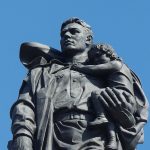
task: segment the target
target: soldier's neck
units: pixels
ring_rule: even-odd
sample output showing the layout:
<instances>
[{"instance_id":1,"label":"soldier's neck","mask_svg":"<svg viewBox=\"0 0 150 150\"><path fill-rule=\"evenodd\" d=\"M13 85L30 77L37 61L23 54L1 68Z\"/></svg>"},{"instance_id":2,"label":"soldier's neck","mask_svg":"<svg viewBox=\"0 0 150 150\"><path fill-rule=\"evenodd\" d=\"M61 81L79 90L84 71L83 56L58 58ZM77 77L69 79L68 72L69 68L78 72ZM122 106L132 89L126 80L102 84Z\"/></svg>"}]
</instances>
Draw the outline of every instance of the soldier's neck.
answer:
<instances>
[{"instance_id":1,"label":"soldier's neck","mask_svg":"<svg viewBox=\"0 0 150 150\"><path fill-rule=\"evenodd\" d=\"M88 58L87 51L83 51L85 52L79 53L73 56L66 59L66 62L71 63L82 63L86 62Z\"/></svg>"}]
</instances>

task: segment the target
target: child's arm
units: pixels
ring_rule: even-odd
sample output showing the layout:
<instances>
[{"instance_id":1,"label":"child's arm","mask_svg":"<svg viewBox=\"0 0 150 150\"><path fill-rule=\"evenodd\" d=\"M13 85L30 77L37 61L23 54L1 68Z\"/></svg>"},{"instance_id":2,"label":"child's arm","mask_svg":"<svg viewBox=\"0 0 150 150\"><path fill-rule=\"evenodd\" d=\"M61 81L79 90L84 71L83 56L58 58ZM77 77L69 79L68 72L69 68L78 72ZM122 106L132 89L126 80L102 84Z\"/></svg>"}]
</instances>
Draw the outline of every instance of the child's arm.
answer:
<instances>
[{"instance_id":1,"label":"child's arm","mask_svg":"<svg viewBox=\"0 0 150 150\"><path fill-rule=\"evenodd\" d=\"M107 63L95 65L83 65L81 64L73 65L72 68L73 69L78 71L84 73L91 75L97 75L95 76L100 75L105 75L111 73L112 73L121 69L122 65L123 64L119 61L115 60L111 61L110 61Z\"/></svg>"}]
</instances>

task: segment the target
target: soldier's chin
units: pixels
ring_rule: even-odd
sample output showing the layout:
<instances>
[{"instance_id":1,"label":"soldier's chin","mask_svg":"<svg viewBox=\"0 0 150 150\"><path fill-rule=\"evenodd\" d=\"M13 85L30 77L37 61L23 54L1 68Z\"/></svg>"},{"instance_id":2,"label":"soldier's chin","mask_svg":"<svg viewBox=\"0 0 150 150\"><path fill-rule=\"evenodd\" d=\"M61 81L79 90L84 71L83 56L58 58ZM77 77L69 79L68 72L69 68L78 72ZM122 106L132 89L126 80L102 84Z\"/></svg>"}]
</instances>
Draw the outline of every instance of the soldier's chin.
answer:
<instances>
[{"instance_id":1,"label":"soldier's chin","mask_svg":"<svg viewBox=\"0 0 150 150\"><path fill-rule=\"evenodd\" d=\"M73 54L79 52L79 51L76 47L72 46L65 46L67 47L63 47L62 51L67 54Z\"/></svg>"},{"instance_id":2,"label":"soldier's chin","mask_svg":"<svg viewBox=\"0 0 150 150\"><path fill-rule=\"evenodd\" d=\"M64 51L69 50L75 49L75 46L74 46L70 44L67 44L62 47L64 50Z\"/></svg>"}]
</instances>

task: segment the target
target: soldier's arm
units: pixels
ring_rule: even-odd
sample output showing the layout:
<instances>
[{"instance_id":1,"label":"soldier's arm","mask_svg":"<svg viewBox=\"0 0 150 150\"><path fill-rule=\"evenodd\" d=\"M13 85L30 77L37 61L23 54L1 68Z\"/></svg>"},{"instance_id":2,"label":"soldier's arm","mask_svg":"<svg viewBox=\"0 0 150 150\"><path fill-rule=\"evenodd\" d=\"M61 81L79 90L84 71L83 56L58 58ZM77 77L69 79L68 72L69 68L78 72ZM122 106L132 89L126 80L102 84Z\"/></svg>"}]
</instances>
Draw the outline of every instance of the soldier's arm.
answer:
<instances>
[{"instance_id":1,"label":"soldier's arm","mask_svg":"<svg viewBox=\"0 0 150 150\"><path fill-rule=\"evenodd\" d=\"M144 135L143 128L147 121L148 115L148 106L147 101L145 97L140 97L143 102L143 104L141 103L140 105L142 106L137 106L139 105L135 104L135 100L133 96L129 95L130 94L126 92L122 93L117 89L114 88L113 90L109 88L105 88L107 89L101 93L100 96L99 95L101 101L104 105L107 110L111 112L111 116L114 120L114 122L117 122L118 126L118 132L123 142L124 147L127 147L124 149L135 149L136 145L143 142L143 137ZM140 94L140 93L141 92L137 93Z\"/></svg>"},{"instance_id":2,"label":"soldier's arm","mask_svg":"<svg viewBox=\"0 0 150 150\"><path fill-rule=\"evenodd\" d=\"M11 150L32 150L33 148L33 138L36 127L35 122L34 106L32 88L29 74L25 80L24 79L20 90L18 99L12 107L10 113L12 121L12 127L13 139L11 145Z\"/></svg>"}]
</instances>

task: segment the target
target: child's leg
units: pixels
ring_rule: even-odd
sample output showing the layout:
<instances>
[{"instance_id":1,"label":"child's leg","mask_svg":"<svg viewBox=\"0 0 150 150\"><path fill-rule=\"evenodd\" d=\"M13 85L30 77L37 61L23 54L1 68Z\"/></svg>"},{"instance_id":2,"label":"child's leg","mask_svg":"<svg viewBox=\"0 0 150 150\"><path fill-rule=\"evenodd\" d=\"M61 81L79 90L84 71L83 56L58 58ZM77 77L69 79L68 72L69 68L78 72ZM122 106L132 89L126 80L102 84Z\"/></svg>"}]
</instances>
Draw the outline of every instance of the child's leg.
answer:
<instances>
[{"instance_id":1,"label":"child's leg","mask_svg":"<svg viewBox=\"0 0 150 150\"><path fill-rule=\"evenodd\" d=\"M117 150L117 145L116 136L114 124L111 122L109 122L107 126L108 134L108 142L106 146L106 150Z\"/></svg>"},{"instance_id":2,"label":"child's leg","mask_svg":"<svg viewBox=\"0 0 150 150\"><path fill-rule=\"evenodd\" d=\"M105 112L103 107L99 98L99 93L97 92L92 92L91 95L92 106L93 106L96 116L95 120L92 122L90 122L90 125L101 125L107 123L108 123L108 121L105 115Z\"/></svg>"}]
</instances>

